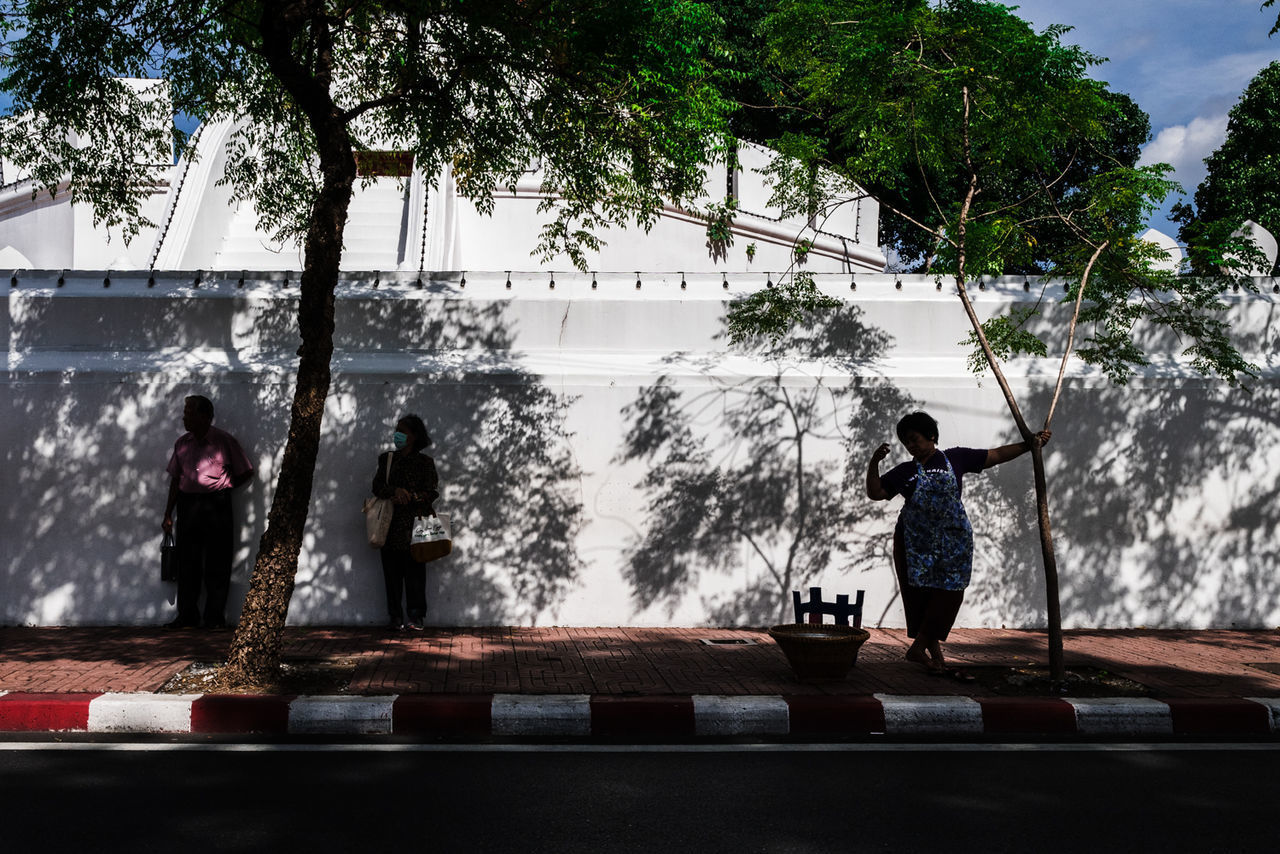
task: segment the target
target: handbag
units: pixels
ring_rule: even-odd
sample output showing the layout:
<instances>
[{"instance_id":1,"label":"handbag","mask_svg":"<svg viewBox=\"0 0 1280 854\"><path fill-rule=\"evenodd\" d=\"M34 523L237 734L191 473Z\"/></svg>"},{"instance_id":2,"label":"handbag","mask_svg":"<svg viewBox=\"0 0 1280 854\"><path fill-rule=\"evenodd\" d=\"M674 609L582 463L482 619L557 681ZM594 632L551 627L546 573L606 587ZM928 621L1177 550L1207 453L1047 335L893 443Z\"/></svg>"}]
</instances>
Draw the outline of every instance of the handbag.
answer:
<instances>
[{"instance_id":1,"label":"handbag","mask_svg":"<svg viewBox=\"0 0 1280 854\"><path fill-rule=\"evenodd\" d=\"M365 516L367 537L369 545L374 548L382 548L385 544L394 511L394 501L389 498L370 497L365 499L362 506L362 511ZM389 483L389 477L392 454L388 453L386 463L384 479Z\"/></svg>"},{"instance_id":2,"label":"handbag","mask_svg":"<svg viewBox=\"0 0 1280 854\"><path fill-rule=\"evenodd\" d=\"M171 531L165 531L161 547L161 580L168 582L177 581L177 556L175 540Z\"/></svg>"},{"instance_id":3,"label":"handbag","mask_svg":"<svg viewBox=\"0 0 1280 854\"><path fill-rule=\"evenodd\" d=\"M434 514L430 516L415 516L410 542L410 556L413 561L423 563L433 561L450 554L452 549L450 516L446 514Z\"/></svg>"}]
</instances>

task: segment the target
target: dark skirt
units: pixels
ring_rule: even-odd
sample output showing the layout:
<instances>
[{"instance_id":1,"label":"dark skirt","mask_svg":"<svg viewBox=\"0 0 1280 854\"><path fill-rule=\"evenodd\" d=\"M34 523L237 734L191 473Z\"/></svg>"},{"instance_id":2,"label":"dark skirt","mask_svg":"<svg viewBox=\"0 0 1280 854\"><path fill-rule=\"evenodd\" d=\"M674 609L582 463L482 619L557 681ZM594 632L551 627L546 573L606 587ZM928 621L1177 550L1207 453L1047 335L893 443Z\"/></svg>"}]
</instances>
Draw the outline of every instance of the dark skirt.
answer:
<instances>
[{"instance_id":1,"label":"dark skirt","mask_svg":"<svg viewBox=\"0 0 1280 854\"><path fill-rule=\"evenodd\" d=\"M905 545L901 528L895 530L893 542L893 558L906 617L908 637L914 639L922 634L933 640L946 641L963 601L964 591L914 586L909 583L907 575Z\"/></svg>"}]
</instances>

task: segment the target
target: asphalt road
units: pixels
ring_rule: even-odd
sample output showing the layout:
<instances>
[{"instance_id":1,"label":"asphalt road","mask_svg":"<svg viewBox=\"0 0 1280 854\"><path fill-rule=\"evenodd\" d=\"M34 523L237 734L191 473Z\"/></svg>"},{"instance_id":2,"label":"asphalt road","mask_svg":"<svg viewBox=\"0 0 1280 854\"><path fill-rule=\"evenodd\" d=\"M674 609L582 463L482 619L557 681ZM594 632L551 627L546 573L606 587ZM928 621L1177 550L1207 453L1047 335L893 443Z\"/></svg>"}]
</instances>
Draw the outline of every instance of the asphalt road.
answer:
<instances>
[{"instance_id":1,"label":"asphalt road","mask_svg":"<svg viewBox=\"0 0 1280 854\"><path fill-rule=\"evenodd\" d=\"M1280 802L1279 745L1146 749L1022 747L906 746L893 749L681 749L665 752L381 748L136 749L122 744L64 749L19 749L0 744L0 847L6 852L386 852L700 852L1140 852L1273 851L1277 840L1273 811Z\"/></svg>"}]
</instances>

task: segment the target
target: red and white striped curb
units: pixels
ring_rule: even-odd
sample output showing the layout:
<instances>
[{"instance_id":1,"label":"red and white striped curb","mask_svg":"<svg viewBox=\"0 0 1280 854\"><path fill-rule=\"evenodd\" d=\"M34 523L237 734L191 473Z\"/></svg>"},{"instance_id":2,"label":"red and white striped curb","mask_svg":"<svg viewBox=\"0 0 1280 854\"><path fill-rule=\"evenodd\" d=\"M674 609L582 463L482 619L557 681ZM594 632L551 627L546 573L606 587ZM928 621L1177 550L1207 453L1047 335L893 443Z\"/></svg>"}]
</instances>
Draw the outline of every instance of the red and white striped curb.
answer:
<instances>
[{"instance_id":1,"label":"red and white striped curb","mask_svg":"<svg viewBox=\"0 0 1280 854\"><path fill-rule=\"evenodd\" d=\"M0 692L0 732L40 732L338 735L406 735L452 737L585 737L612 738L775 737L965 735L1267 735L1280 733L1280 698L1194 699L1104 698L985 698L885 695L722 696L718 695L652 696L495 694L367 696L184 695L127 693L61 694Z\"/></svg>"}]
</instances>

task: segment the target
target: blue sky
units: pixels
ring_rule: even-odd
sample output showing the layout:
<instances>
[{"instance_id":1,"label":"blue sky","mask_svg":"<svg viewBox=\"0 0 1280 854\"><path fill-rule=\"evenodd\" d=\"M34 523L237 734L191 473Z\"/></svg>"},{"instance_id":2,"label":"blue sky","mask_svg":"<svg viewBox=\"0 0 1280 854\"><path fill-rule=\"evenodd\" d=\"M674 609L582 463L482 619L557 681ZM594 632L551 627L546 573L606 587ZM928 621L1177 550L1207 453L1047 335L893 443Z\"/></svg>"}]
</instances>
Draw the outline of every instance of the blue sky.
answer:
<instances>
[{"instance_id":1,"label":"blue sky","mask_svg":"<svg viewBox=\"0 0 1280 854\"><path fill-rule=\"evenodd\" d=\"M1228 112L1256 73L1280 56L1280 33L1270 39L1267 35L1276 19L1277 8L1260 9L1262 0L1024 0L1005 0L1018 8L1017 14L1041 29L1055 23L1075 27L1063 39L1110 60L1092 71L1092 76L1133 97L1151 118L1153 140L1143 149L1143 163L1166 162L1176 167L1175 177L1191 196L1205 174L1202 160L1223 143ZM1177 227L1167 221L1167 207L1150 220L1151 226L1173 235Z\"/></svg>"}]
</instances>

